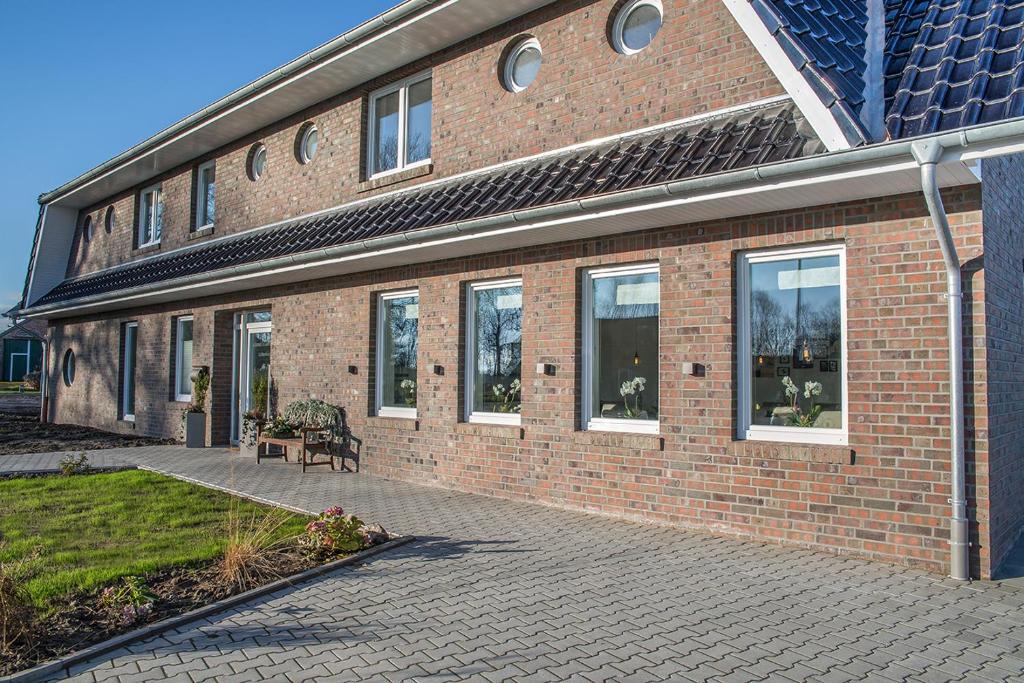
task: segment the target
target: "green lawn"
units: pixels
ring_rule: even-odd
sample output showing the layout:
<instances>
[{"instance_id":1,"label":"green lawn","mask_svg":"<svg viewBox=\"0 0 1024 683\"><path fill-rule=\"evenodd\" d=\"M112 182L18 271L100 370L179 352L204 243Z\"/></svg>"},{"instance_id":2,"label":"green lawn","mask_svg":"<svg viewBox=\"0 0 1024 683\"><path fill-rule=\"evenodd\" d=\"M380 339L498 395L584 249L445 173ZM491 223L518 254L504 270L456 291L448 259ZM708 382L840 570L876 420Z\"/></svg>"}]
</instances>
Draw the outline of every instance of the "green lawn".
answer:
<instances>
[{"instance_id":1,"label":"green lawn","mask_svg":"<svg viewBox=\"0 0 1024 683\"><path fill-rule=\"evenodd\" d=\"M103 585L123 576L143 574L154 569L216 558L225 546L229 515L234 509L243 521L250 518L254 510L266 510L270 508L171 478L140 470L79 476L0 480L0 536L7 541L0 554L4 561L38 552L28 589L37 605L44 608L66 594ZM307 522L305 518L287 513L288 520L277 532L280 538L299 535Z\"/></svg>"},{"instance_id":2,"label":"green lawn","mask_svg":"<svg viewBox=\"0 0 1024 683\"><path fill-rule=\"evenodd\" d=\"M16 394L19 393L19 388L22 384L22 382L0 382L0 394L7 393L12 393ZM29 391L27 390L23 393L30 394L38 394L38 391Z\"/></svg>"}]
</instances>

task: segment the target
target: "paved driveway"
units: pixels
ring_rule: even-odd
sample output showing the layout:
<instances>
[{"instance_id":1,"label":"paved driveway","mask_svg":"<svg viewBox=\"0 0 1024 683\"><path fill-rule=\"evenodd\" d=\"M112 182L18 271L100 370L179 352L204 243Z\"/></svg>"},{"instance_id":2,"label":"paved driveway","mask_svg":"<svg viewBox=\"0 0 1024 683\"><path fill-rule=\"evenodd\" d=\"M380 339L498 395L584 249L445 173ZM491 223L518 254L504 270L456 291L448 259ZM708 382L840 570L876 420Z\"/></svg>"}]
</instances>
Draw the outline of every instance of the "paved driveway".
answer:
<instances>
[{"instance_id":1,"label":"paved driveway","mask_svg":"<svg viewBox=\"0 0 1024 683\"><path fill-rule=\"evenodd\" d=\"M367 680L610 680L614 681L681 680L1020 680L1024 675L1024 591L991 583L963 585L923 573L818 553L637 524L356 475L314 470L303 476L296 466L270 461L259 466L225 451L155 447L105 453L107 458L127 460L299 509L318 510L334 504L419 539L356 568L340 571L129 648L75 670L77 680Z\"/></svg>"}]
</instances>

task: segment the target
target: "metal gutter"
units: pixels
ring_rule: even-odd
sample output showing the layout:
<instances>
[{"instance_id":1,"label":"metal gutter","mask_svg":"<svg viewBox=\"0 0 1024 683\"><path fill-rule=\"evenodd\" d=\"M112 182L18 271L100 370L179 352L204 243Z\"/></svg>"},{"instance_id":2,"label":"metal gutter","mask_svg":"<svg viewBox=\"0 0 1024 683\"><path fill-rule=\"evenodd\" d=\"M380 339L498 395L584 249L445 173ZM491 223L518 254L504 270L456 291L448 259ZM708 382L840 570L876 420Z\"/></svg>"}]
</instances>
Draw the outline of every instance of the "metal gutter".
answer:
<instances>
[{"instance_id":1,"label":"metal gutter","mask_svg":"<svg viewBox=\"0 0 1024 683\"><path fill-rule=\"evenodd\" d=\"M270 72L181 120L55 189L39 196L39 204L49 203L135 157L162 144L175 135L224 111L259 92L269 88L342 49L356 45L391 27L426 7L445 0L406 0L400 4Z\"/></svg>"},{"instance_id":2,"label":"metal gutter","mask_svg":"<svg viewBox=\"0 0 1024 683\"><path fill-rule=\"evenodd\" d=\"M950 577L964 582L970 579L969 562L969 524L967 516L964 422L963 335L962 324L962 289L961 266L952 231L942 200L936 176L936 167L944 152L943 144L936 140L923 140L913 144L913 155L920 166L922 189L942 252L947 273L948 332L950 385L951 498L950 553Z\"/></svg>"},{"instance_id":3,"label":"metal gutter","mask_svg":"<svg viewBox=\"0 0 1024 683\"><path fill-rule=\"evenodd\" d=\"M823 154L816 156L672 182L513 212L356 242L188 276L174 280L146 284L112 293L96 295L24 309L21 313L33 317L56 311L67 311L87 305L118 300L181 285L207 283L230 280L232 276L252 274L284 267L320 263L335 259L349 260L398 245L421 245L445 237L478 235L494 229L529 224L541 219L548 220L649 204L663 206L679 199L710 191L719 192L745 185L771 184L822 175L836 171L847 171L856 166L878 167L885 162L916 165L913 153L914 145L929 142L938 146L947 159L958 151L966 151L976 144L1015 140L1024 150L1024 117L1016 119L919 139L893 142Z\"/></svg>"}]
</instances>

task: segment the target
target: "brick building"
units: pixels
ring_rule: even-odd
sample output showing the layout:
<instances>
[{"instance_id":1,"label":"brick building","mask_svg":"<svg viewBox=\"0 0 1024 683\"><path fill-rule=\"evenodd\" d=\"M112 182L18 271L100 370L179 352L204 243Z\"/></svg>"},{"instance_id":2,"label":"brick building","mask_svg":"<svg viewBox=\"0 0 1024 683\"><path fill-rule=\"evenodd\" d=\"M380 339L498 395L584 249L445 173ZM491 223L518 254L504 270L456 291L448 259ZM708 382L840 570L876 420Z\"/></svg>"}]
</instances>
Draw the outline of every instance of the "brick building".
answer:
<instances>
[{"instance_id":1,"label":"brick building","mask_svg":"<svg viewBox=\"0 0 1024 683\"><path fill-rule=\"evenodd\" d=\"M235 442L239 416L275 395L277 404L313 396L344 406L364 444L363 471L438 486L843 552L962 576L991 577L1024 526L1024 333L1024 236L1020 224L1024 99L1020 78L1024 2L929 0L504 0L408 0L43 196L20 315L48 319L48 418L161 436L176 435L194 367L210 368L209 444Z\"/></svg>"}]
</instances>

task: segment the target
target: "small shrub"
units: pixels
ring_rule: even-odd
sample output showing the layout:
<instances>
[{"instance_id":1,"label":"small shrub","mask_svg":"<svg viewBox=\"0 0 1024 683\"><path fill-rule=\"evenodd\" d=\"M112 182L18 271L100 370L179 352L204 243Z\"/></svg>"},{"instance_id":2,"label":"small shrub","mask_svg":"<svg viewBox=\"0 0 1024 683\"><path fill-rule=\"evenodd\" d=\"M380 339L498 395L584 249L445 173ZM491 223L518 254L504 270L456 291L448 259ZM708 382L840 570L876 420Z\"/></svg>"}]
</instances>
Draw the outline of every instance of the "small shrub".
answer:
<instances>
[{"instance_id":1,"label":"small shrub","mask_svg":"<svg viewBox=\"0 0 1024 683\"><path fill-rule=\"evenodd\" d=\"M355 552L387 540L389 536L383 528L378 526L369 526L353 515L346 515L341 507L336 506L327 509L319 517L308 524L305 532L300 538L300 544L313 554L318 555L346 554Z\"/></svg>"},{"instance_id":2,"label":"small shrub","mask_svg":"<svg viewBox=\"0 0 1024 683\"><path fill-rule=\"evenodd\" d=\"M30 634L36 618L36 613L26 586L29 575L29 565L35 558L35 554L10 561L0 560L0 654L11 654L19 644L24 644ZM0 544L0 552L4 546Z\"/></svg>"},{"instance_id":3,"label":"small shrub","mask_svg":"<svg viewBox=\"0 0 1024 683\"><path fill-rule=\"evenodd\" d=\"M273 437L283 438L292 436L297 429L302 426L294 423L290 422L282 416L278 416L272 420L264 423L263 431Z\"/></svg>"},{"instance_id":4,"label":"small shrub","mask_svg":"<svg viewBox=\"0 0 1024 683\"><path fill-rule=\"evenodd\" d=\"M192 387L192 393L193 399L191 404L188 409L188 412L195 413L205 413L206 398L210 385L210 373L205 369L196 373Z\"/></svg>"},{"instance_id":5,"label":"small shrub","mask_svg":"<svg viewBox=\"0 0 1024 683\"><path fill-rule=\"evenodd\" d=\"M90 468L89 460L85 453L81 453L76 456L69 454L63 457L59 463L60 470L64 476L70 476L87 473Z\"/></svg>"},{"instance_id":6,"label":"small shrub","mask_svg":"<svg viewBox=\"0 0 1024 683\"><path fill-rule=\"evenodd\" d=\"M156 599L143 579L137 576L129 576L123 578L119 585L105 588L101 593L100 600L102 605L117 618L122 625L129 626L144 620L152 613L153 605Z\"/></svg>"},{"instance_id":7,"label":"small shrub","mask_svg":"<svg viewBox=\"0 0 1024 683\"><path fill-rule=\"evenodd\" d=\"M23 378L23 382L30 391L38 391L40 388L40 371L37 370L26 374Z\"/></svg>"},{"instance_id":8,"label":"small shrub","mask_svg":"<svg viewBox=\"0 0 1024 683\"><path fill-rule=\"evenodd\" d=\"M243 519L234 505L229 515L228 542L219 569L220 577L223 583L243 591L256 586L267 580L279 578L273 556L280 553L283 542L276 539L282 526L289 520L290 515L282 510L275 509L268 512L254 510L249 517Z\"/></svg>"}]
</instances>

